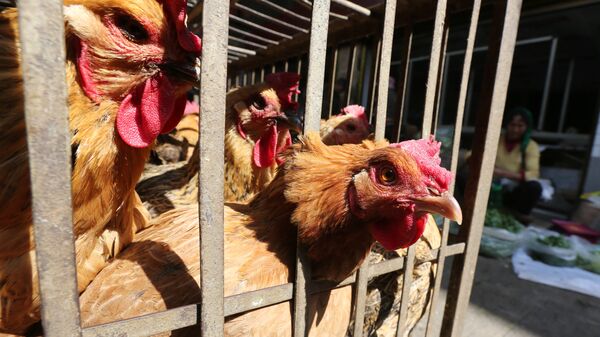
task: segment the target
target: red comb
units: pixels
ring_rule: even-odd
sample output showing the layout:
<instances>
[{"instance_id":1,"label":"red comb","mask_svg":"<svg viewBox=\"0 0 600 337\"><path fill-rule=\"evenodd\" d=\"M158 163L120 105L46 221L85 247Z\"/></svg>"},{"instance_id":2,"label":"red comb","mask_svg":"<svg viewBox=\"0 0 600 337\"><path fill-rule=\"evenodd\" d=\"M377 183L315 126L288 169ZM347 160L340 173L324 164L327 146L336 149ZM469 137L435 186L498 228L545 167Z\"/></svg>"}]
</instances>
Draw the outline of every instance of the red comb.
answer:
<instances>
[{"instance_id":1,"label":"red comb","mask_svg":"<svg viewBox=\"0 0 600 337\"><path fill-rule=\"evenodd\" d=\"M300 94L299 85L300 75L296 73L288 72L281 72L277 73L268 74L265 79L266 83L274 88L281 103L282 109L286 109L290 108L294 110L298 109L298 102L292 100L292 94Z\"/></svg>"},{"instance_id":2,"label":"red comb","mask_svg":"<svg viewBox=\"0 0 600 337\"><path fill-rule=\"evenodd\" d=\"M365 108L359 105L350 105L343 108L342 107L340 114L337 116L344 115L351 115L361 120L361 121L367 128L369 127L369 123L365 113Z\"/></svg>"},{"instance_id":3,"label":"red comb","mask_svg":"<svg viewBox=\"0 0 600 337\"><path fill-rule=\"evenodd\" d=\"M409 153L414 158L423 174L425 180L425 184L429 186L434 187L441 192L447 191L450 183L452 180L452 173L444 168L440 166L441 162L440 153L441 143L436 141L432 135L429 139L410 140L399 143L390 144L391 147L400 148Z\"/></svg>"},{"instance_id":4,"label":"red comb","mask_svg":"<svg viewBox=\"0 0 600 337\"><path fill-rule=\"evenodd\" d=\"M187 17L186 8L187 0L160 0L164 5L166 14L175 24L179 43L184 50L200 55L201 51L201 39L195 34L188 29L186 21Z\"/></svg>"}]
</instances>

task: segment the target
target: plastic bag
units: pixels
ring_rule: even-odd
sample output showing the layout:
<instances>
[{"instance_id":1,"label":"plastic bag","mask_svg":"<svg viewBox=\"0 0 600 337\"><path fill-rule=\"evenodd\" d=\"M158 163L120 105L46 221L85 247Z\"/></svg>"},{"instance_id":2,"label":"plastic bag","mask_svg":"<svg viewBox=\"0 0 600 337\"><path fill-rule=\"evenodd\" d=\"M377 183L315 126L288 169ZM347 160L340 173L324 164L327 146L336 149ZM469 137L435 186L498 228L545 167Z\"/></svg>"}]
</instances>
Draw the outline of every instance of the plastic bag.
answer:
<instances>
[{"instance_id":1,"label":"plastic bag","mask_svg":"<svg viewBox=\"0 0 600 337\"><path fill-rule=\"evenodd\" d=\"M595 245L584 239L576 236L572 236L571 239L574 249L577 254L576 262L576 266L594 273L600 274L600 245Z\"/></svg>"},{"instance_id":2,"label":"plastic bag","mask_svg":"<svg viewBox=\"0 0 600 337\"><path fill-rule=\"evenodd\" d=\"M556 266L574 266L576 260L577 254L573 247L573 243L570 239L556 232L548 230L536 228L528 228L525 233L525 243L531 257L544 263Z\"/></svg>"},{"instance_id":3,"label":"plastic bag","mask_svg":"<svg viewBox=\"0 0 600 337\"><path fill-rule=\"evenodd\" d=\"M480 252L482 255L494 258L501 258L510 257L519 246L522 240L522 234L525 227L516 221L513 217L494 208L489 208L486 213L485 224L480 245Z\"/></svg>"}]
</instances>

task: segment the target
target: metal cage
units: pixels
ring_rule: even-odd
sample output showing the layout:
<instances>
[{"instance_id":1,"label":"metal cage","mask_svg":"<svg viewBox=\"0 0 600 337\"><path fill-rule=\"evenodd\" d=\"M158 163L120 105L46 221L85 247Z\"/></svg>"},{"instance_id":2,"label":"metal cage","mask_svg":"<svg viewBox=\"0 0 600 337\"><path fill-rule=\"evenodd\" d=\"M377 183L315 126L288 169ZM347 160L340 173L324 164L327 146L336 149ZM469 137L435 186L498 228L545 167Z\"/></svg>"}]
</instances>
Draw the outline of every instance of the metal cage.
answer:
<instances>
[{"instance_id":1,"label":"metal cage","mask_svg":"<svg viewBox=\"0 0 600 337\"><path fill-rule=\"evenodd\" d=\"M190 15L191 27L202 29L203 48L200 102L201 107L200 142L199 212L201 227L201 279L202 303L186 306L127 320L86 328L80 326L72 227L70 171L70 136L67 122L64 29L61 0L18 0L19 21L21 29L22 63L25 91L25 105L32 190L34 227L42 303L42 322L46 336L145 336L198 324L204 336L223 336L224 317L286 301L294 301L293 336L307 336L306 295L354 283L354 336L362 334L367 282L370 278L397 270L404 270L403 294L408 294L412 281L412 272L415 261L415 247L409 248L407 256L372 265L365 262L356 273L337 285L311 281L309 268L301 246L298 250L296 280L292 283L228 297L223 293L223 147L226 88L230 85L259 81L264 77L267 60L256 57L255 64L235 62L279 44L280 40L293 40L290 35L267 28L270 38L244 30L240 24L252 24L230 13L230 1L204 0L193 7ZM465 193L464 223L453 244L448 244L449 222L443 224L441 247L433 253L438 266L430 302L426 336L460 336L471 291L508 84L522 0L496 1L484 82L479 102L473 153L474 165ZM331 5L344 6L361 15L369 15L371 11L350 1L340 0L301 1L310 8L311 17L300 17L310 28L292 27L308 44L308 56L284 54L283 69L307 67L304 131L318 130L323 104L325 71L330 19L343 20L349 16L330 11ZM372 81L368 93L378 140L384 137L391 55L397 8L397 0L385 0L375 21L376 49ZM434 14L434 27L422 127L424 136L434 132L440 99L439 95L449 29L446 0L438 0ZM482 0L474 0L469 6L471 12L467 43L464 58L454 136L451 169L455 173L471 65ZM402 74L398 90L400 100L394 127L399 128L407 95L406 82L413 35L412 25L404 26ZM446 304L440 297L444 260L454 255ZM281 13L282 17L299 15L274 1L261 0ZM402 327L407 317L408 296L403 296L397 325ZM241 10L260 15L252 6L231 2ZM228 63L241 75L227 77ZM247 48L228 46L228 41L244 42ZM356 47L352 47L352 62L358 59ZM329 63L335 67L337 50Z\"/></svg>"}]
</instances>

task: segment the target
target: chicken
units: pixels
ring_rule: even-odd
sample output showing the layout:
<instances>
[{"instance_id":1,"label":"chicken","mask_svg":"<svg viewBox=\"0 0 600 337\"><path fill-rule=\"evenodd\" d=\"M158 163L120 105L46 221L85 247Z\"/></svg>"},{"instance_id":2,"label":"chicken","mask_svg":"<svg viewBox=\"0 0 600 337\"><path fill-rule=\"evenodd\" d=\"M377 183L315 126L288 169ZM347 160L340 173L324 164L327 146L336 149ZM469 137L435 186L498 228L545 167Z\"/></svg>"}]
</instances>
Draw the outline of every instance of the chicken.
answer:
<instances>
[{"instance_id":1,"label":"chicken","mask_svg":"<svg viewBox=\"0 0 600 337\"><path fill-rule=\"evenodd\" d=\"M321 120L320 133L323 142L328 145L354 144L358 144L369 137L370 131L370 126L363 107L359 105L351 105L341 109L340 114L331 117L327 120Z\"/></svg>"},{"instance_id":2,"label":"chicken","mask_svg":"<svg viewBox=\"0 0 600 337\"><path fill-rule=\"evenodd\" d=\"M169 131L178 123L183 112L184 95L197 80L195 65L201 49L200 39L185 27L186 0L133 0L127 1L67 0L64 7L67 54L66 68L72 153L72 200L78 286L80 293L112 257L131 241L134 233L147 225L148 215L134 189L148 156L150 147L159 133ZM0 332L24 333L30 325L39 320L39 291L32 228L31 197L25 128L19 39L17 21L18 9L10 8L0 12L0 126L3 133L0 143L0 201L3 205L0 212Z\"/></svg>"},{"instance_id":3,"label":"chicken","mask_svg":"<svg viewBox=\"0 0 600 337\"><path fill-rule=\"evenodd\" d=\"M247 204L226 203L224 232L225 246L224 275L226 296L286 283L294 279L296 232L306 247L314 279L340 281L355 271L368 254L376 239L388 250L408 247L422 235L429 212L433 211L459 221L462 216L456 200L445 193L451 176L447 170L430 163L437 155L435 143L423 139L416 147L367 142L359 145L325 146L316 133L311 133L294 146L273 181L261 191ZM196 205L179 208L166 213L154 220L154 226L142 231L131 245L97 276L80 298L82 324L89 326L200 302L199 275L199 236L198 211ZM344 336L350 317L351 287L347 286L311 296L308 300L309 317L313 317L310 336ZM290 302L285 302L227 318L225 328L225 336L291 336ZM198 336L198 326L172 333L178 336Z\"/></svg>"},{"instance_id":4,"label":"chicken","mask_svg":"<svg viewBox=\"0 0 600 337\"><path fill-rule=\"evenodd\" d=\"M295 108L295 102L291 101L291 93L296 93L299 76L294 73L277 73L267 76L265 83L234 89L227 94L226 103L225 160L225 201L241 201L246 200L271 181L280 160L276 157L291 144L289 129L298 129L297 125L288 120L282 110ZM198 202L197 198L199 157L196 152L187 163L179 163L158 166L148 165L142 179L137 186L137 190L144 204L153 217L179 206L194 204ZM190 124L189 133L193 134L193 128Z\"/></svg>"}]
</instances>

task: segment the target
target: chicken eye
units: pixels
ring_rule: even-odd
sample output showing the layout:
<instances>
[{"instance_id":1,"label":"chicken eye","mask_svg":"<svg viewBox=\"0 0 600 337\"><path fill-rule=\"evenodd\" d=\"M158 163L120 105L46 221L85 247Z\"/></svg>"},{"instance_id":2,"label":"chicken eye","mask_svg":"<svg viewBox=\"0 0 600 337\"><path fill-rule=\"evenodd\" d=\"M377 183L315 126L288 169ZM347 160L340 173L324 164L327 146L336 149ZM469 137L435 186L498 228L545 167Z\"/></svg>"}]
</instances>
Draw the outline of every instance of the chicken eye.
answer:
<instances>
[{"instance_id":1,"label":"chicken eye","mask_svg":"<svg viewBox=\"0 0 600 337\"><path fill-rule=\"evenodd\" d=\"M142 24L132 17L125 14L121 14L117 15L114 21L116 25L124 36L131 41L138 43L143 42L148 39L149 35L147 31Z\"/></svg>"},{"instance_id":2,"label":"chicken eye","mask_svg":"<svg viewBox=\"0 0 600 337\"><path fill-rule=\"evenodd\" d=\"M260 95L257 95L251 98L251 104L255 109L259 110L263 110L266 108L267 104L264 98Z\"/></svg>"},{"instance_id":3,"label":"chicken eye","mask_svg":"<svg viewBox=\"0 0 600 337\"><path fill-rule=\"evenodd\" d=\"M396 182L397 176L395 171L392 167L388 166L384 166L379 170L378 174L378 178L381 183L388 185L390 185Z\"/></svg>"}]
</instances>

